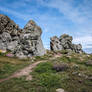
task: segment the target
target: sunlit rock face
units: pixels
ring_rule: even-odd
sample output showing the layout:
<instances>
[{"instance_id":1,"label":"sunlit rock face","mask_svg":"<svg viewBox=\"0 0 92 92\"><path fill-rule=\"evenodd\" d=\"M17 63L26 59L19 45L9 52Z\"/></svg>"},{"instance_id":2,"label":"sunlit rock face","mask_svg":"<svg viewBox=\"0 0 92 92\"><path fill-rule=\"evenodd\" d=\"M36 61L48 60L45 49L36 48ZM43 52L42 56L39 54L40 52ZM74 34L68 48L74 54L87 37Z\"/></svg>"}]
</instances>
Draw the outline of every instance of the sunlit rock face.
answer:
<instances>
[{"instance_id":1,"label":"sunlit rock face","mask_svg":"<svg viewBox=\"0 0 92 92\"><path fill-rule=\"evenodd\" d=\"M45 54L45 50L43 46L43 44L41 38L42 31L40 27L38 26L37 25L33 20L31 20L25 25L23 29L20 29L18 25L7 16L3 15L0 15L0 49L10 51L18 57L22 56L23 57L39 56L43 55Z\"/></svg>"},{"instance_id":2,"label":"sunlit rock face","mask_svg":"<svg viewBox=\"0 0 92 92\"><path fill-rule=\"evenodd\" d=\"M77 45L72 43L73 38L71 38L73 37L66 34L64 34L59 37L59 38L55 36L51 38L50 45L51 50L54 51L67 50L73 51L77 53L82 53L83 52L82 47L82 45L81 44L77 44Z\"/></svg>"}]
</instances>

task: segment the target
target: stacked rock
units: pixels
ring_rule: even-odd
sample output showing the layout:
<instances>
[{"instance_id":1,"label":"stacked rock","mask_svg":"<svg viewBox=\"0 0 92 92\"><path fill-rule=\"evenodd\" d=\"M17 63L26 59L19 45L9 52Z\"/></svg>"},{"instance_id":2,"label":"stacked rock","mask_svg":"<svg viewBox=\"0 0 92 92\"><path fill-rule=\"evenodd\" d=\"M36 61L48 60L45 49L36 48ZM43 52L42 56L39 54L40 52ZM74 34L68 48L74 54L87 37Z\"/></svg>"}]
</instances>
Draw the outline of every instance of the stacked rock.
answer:
<instances>
[{"instance_id":1,"label":"stacked rock","mask_svg":"<svg viewBox=\"0 0 92 92\"><path fill-rule=\"evenodd\" d=\"M2 50L6 50L12 52L15 56L20 57L27 57L36 56L40 56L45 54L45 48L44 50L43 44L41 38L42 31L40 27L38 26L37 25L34 21L30 20L25 26L24 29L20 29L18 25L7 16L3 15L0 15L0 49Z\"/></svg>"},{"instance_id":2,"label":"stacked rock","mask_svg":"<svg viewBox=\"0 0 92 92\"><path fill-rule=\"evenodd\" d=\"M50 45L51 50L54 51L66 50L70 50L75 52L78 53L82 53L83 52L82 47L82 45L80 44L77 45L72 43L73 38L71 38L73 37L66 34L64 34L59 37L59 38L55 36L51 38Z\"/></svg>"}]
</instances>

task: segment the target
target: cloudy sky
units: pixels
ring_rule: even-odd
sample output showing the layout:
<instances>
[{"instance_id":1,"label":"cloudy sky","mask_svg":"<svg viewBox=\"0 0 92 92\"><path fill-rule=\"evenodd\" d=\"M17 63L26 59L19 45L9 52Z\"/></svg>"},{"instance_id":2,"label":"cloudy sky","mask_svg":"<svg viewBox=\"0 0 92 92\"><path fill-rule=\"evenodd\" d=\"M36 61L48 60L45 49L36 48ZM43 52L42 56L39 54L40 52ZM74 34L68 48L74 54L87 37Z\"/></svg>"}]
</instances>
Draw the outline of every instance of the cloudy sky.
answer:
<instances>
[{"instance_id":1,"label":"cloudy sky","mask_svg":"<svg viewBox=\"0 0 92 92\"><path fill-rule=\"evenodd\" d=\"M92 0L0 0L0 14L4 14L7 15L18 24L22 29L26 23L31 19L35 21L42 29L43 31L42 38L45 48L49 48L49 44L50 38L51 37L55 35L59 36L65 33L70 35L73 36L73 43L81 43L83 45L83 49L88 52L91 52L92 54Z\"/></svg>"}]
</instances>

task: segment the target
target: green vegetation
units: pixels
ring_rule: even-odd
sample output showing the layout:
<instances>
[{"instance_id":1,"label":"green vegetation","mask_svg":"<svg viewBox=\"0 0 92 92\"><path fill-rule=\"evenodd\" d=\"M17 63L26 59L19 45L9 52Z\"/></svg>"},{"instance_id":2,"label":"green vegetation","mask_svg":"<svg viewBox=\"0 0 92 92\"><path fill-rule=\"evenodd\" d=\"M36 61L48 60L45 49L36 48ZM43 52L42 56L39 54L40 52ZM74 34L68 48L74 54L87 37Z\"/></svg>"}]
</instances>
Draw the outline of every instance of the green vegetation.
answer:
<instances>
[{"instance_id":1,"label":"green vegetation","mask_svg":"<svg viewBox=\"0 0 92 92\"><path fill-rule=\"evenodd\" d=\"M21 60L17 58L13 58L2 56L0 56L0 79L5 78L9 76L17 70L18 70L30 64L32 62L29 62L29 59L21 59Z\"/></svg>"},{"instance_id":2,"label":"green vegetation","mask_svg":"<svg viewBox=\"0 0 92 92\"><path fill-rule=\"evenodd\" d=\"M44 63L40 63L35 69L35 72L40 73L45 73L52 72L52 63L48 62L42 62Z\"/></svg>"},{"instance_id":3,"label":"green vegetation","mask_svg":"<svg viewBox=\"0 0 92 92\"><path fill-rule=\"evenodd\" d=\"M60 81L59 83L60 79L60 76L57 75L55 70L51 69L53 68L53 66L51 62L43 62L45 63L40 63L34 70L33 74L34 76L37 75L35 78L38 82L40 87L41 86L46 87L50 89L52 87L56 87L60 85Z\"/></svg>"},{"instance_id":4,"label":"green vegetation","mask_svg":"<svg viewBox=\"0 0 92 92\"><path fill-rule=\"evenodd\" d=\"M35 61L46 60L48 60L51 56L52 58L52 54L47 54L43 56L35 56Z\"/></svg>"},{"instance_id":5,"label":"green vegetation","mask_svg":"<svg viewBox=\"0 0 92 92\"><path fill-rule=\"evenodd\" d=\"M0 92L56 92L57 87L58 88L62 88L67 92L92 92L92 66L88 65L86 65L86 63L88 60L92 60L92 55L80 54L75 53L67 54L61 54L61 56L59 57L54 58L56 59L50 59L53 58L53 52L47 52L50 54L40 57L35 57L34 61L35 59L37 62L37 59L40 60L44 61L45 60L49 62L44 62L39 64L34 68L33 72L29 73L32 75L32 80L30 81L29 79L27 82L26 77L16 78L5 81L2 83L0 83ZM0 78L2 78L6 77L10 75L15 71L29 64L29 62L25 62L25 60L20 60L16 58L0 57ZM59 65L63 63L68 65L69 69L60 72L56 72L54 69L53 71L53 65L59 64ZM9 75L6 75L7 74Z\"/></svg>"},{"instance_id":6,"label":"green vegetation","mask_svg":"<svg viewBox=\"0 0 92 92\"><path fill-rule=\"evenodd\" d=\"M43 73L39 75L39 81L40 85L48 88L55 87L59 87L60 85L60 76L56 74L50 73Z\"/></svg>"},{"instance_id":7,"label":"green vegetation","mask_svg":"<svg viewBox=\"0 0 92 92\"><path fill-rule=\"evenodd\" d=\"M67 50L63 50L59 52L62 54L67 54L69 52Z\"/></svg>"}]
</instances>

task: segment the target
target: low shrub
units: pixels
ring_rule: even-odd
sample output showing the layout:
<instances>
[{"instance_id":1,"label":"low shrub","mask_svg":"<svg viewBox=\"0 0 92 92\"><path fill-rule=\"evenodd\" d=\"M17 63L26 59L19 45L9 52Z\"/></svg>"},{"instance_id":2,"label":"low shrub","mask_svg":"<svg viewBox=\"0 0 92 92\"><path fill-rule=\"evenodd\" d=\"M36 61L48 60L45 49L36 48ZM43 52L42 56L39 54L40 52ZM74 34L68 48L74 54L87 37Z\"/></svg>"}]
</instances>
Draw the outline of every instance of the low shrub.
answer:
<instances>
[{"instance_id":1,"label":"low shrub","mask_svg":"<svg viewBox=\"0 0 92 92\"><path fill-rule=\"evenodd\" d=\"M53 70L54 70L58 71L56 72L65 71L69 68L67 64L61 63L63 64L57 64L53 65Z\"/></svg>"},{"instance_id":2,"label":"low shrub","mask_svg":"<svg viewBox=\"0 0 92 92\"><path fill-rule=\"evenodd\" d=\"M0 51L0 56L5 56L6 54L5 53L1 53Z\"/></svg>"},{"instance_id":3,"label":"low shrub","mask_svg":"<svg viewBox=\"0 0 92 92\"><path fill-rule=\"evenodd\" d=\"M46 60L47 58L47 56L45 55L43 56L35 56L35 61Z\"/></svg>"},{"instance_id":4,"label":"low shrub","mask_svg":"<svg viewBox=\"0 0 92 92\"><path fill-rule=\"evenodd\" d=\"M43 73L50 72L54 71L52 69L53 66L52 63L48 62L45 62L41 63L36 67L34 71L38 73Z\"/></svg>"},{"instance_id":5,"label":"low shrub","mask_svg":"<svg viewBox=\"0 0 92 92\"><path fill-rule=\"evenodd\" d=\"M60 53L63 54L68 54L68 50L61 50Z\"/></svg>"},{"instance_id":6,"label":"low shrub","mask_svg":"<svg viewBox=\"0 0 92 92\"><path fill-rule=\"evenodd\" d=\"M49 88L52 87L59 87L60 85L60 76L56 74L50 73L43 73L39 75L39 80L40 86L44 86Z\"/></svg>"}]
</instances>

